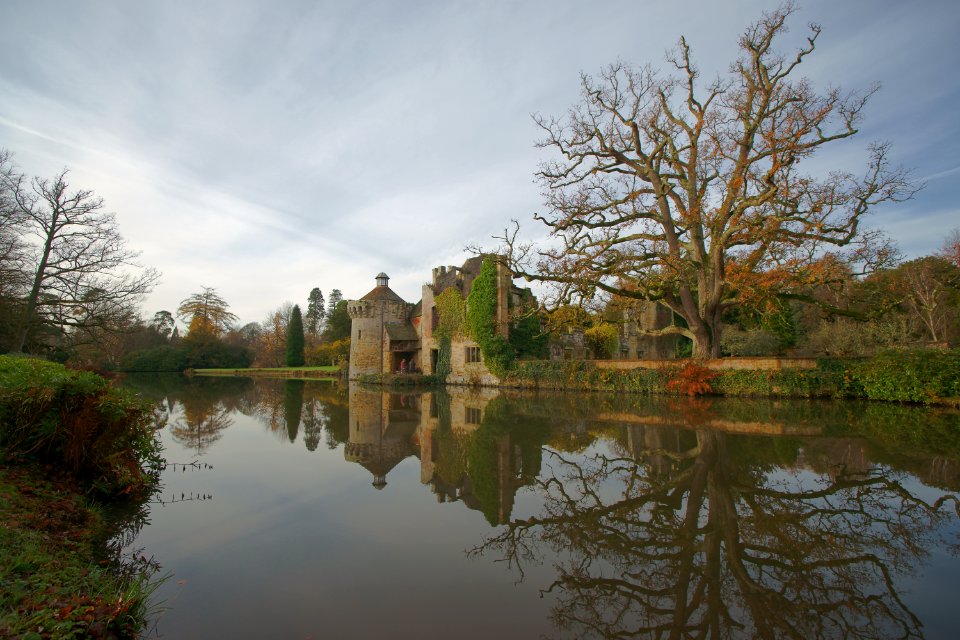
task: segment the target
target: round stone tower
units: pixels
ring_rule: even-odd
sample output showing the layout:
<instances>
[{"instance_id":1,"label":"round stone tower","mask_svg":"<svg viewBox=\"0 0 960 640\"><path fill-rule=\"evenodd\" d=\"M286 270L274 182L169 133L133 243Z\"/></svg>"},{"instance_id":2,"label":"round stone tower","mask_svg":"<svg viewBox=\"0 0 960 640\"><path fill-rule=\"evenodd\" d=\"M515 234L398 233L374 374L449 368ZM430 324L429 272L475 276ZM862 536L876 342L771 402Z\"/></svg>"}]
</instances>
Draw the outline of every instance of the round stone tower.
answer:
<instances>
[{"instance_id":1,"label":"round stone tower","mask_svg":"<svg viewBox=\"0 0 960 640\"><path fill-rule=\"evenodd\" d=\"M351 347L349 377L353 379L361 375L390 372L391 362L389 347L389 340L386 335L385 326L391 324L406 324L412 305L407 303L388 287L389 276L382 272L376 276L376 287L360 299L347 301L347 311L352 321L351 330Z\"/></svg>"}]
</instances>

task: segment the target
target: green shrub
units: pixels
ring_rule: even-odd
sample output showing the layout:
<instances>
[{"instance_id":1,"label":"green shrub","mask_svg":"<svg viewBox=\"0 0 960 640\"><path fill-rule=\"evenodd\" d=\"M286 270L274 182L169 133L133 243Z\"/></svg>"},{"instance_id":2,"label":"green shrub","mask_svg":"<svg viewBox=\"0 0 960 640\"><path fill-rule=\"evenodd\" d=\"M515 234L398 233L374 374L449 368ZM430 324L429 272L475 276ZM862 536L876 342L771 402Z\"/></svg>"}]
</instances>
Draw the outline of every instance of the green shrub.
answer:
<instances>
[{"instance_id":1,"label":"green shrub","mask_svg":"<svg viewBox=\"0 0 960 640\"><path fill-rule=\"evenodd\" d=\"M509 334L509 342L514 349L518 358L539 359L549 357L549 335L541 326L541 316L537 308L535 300L529 290L524 290L522 297L520 307L511 309L511 314L515 319L512 324Z\"/></svg>"},{"instance_id":2,"label":"green shrub","mask_svg":"<svg viewBox=\"0 0 960 640\"><path fill-rule=\"evenodd\" d=\"M187 368L187 352L183 349L168 345L156 347L133 352L123 357L120 363L120 370L131 372L173 372L182 371Z\"/></svg>"},{"instance_id":3,"label":"green shrub","mask_svg":"<svg viewBox=\"0 0 960 640\"><path fill-rule=\"evenodd\" d=\"M868 399L879 400L933 403L945 398L960 398L960 350L944 351L920 350L888 351L861 362L851 369L862 390Z\"/></svg>"},{"instance_id":4,"label":"green shrub","mask_svg":"<svg viewBox=\"0 0 960 640\"><path fill-rule=\"evenodd\" d=\"M721 340L721 348L724 353L734 356L760 356L776 354L781 346L781 341L777 335L762 329L753 329L744 331L733 328L726 328L723 333Z\"/></svg>"},{"instance_id":5,"label":"green shrub","mask_svg":"<svg viewBox=\"0 0 960 640\"><path fill-rule=\"evenodd\" d=\"M104 378L88 372L69 370L58 364L37 360L0 356L0 454L7 459L30 459L58 466L85 484L93 492L108 496L145 494L156 485L156 473L161 463L159 442L152 427L152 415L149 405L129 392L113 387Z\"/></svg>"},{"instance_id":6,"label":"green shrub","mask_svg":"<svg viewBox=\"0 0 960 640\"><path fill-rule=\"evenodd\" d=\"M616 326L607 322L602 322L584 330L584 336L588 344L597 358L602 359L607 359L611 358L616 350L618 342L618 330Z\"/></svg>"},{"instance_id":7,"label":"green shrub","mask_svg":"<svg viewBox=\"0 0 960 640\"><path fill-rule=\"evenodd\" d=\"M335 366L348 361L349 359L351 339L348 337L333 342L325 343L321 343L307 350L305 354L306 364L309 366Z\"/></svg>"}]
</instances>

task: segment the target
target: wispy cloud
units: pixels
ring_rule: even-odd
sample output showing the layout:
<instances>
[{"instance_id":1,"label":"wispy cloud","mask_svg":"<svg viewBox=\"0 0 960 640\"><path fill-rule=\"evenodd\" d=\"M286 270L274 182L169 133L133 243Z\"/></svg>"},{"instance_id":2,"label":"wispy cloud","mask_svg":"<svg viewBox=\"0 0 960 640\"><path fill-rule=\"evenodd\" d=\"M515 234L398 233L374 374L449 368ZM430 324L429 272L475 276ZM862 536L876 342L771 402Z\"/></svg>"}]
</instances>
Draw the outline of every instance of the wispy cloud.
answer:
<instances>
[{"instance_id":1,"label":"wispy cloud","mask_svg":"<svg viewBox=\"0 0 960 640\"><path fill-rule=\"evenodd\" d=\"M601 8L581 2L476 3L454 2L292 3L232 2L229 9L203 3L63 3L54 22L44 4L17 0L7 5L0 28L0 94L0 145L11 149L27 172L44 174L71 166L75 182L95 189L118 214L122 230L148 263L164 271L164 281L147 303L149 312L171 307L202 284L217 286L244 320L257 320L286 299L302 301L313 285L362 296L379 270L389 271L405 297L416 296L432 265L462 259L465 243L485 244L513 218L524 220L530 234L542 234L528 216L542 205L532 175L541 156L530 112L561 115L578 99L578 72L593 73L617 59L658 65L681 34L687 37L707 80L726 70L742 28L769 5L759 0L681 6L613 0ZM810 1L803 6L790 37L802 42L806 20L822 22L825 32L805 71L819 87L832 82L856 87L880 80L884 85L864 122L870 138L893 139L895 152L930 185L910 205L916 211L949 211L948 168L960 151L951 98L960 97L960 83L949 55L960 22L951 1L931 0L920 10L897 3ZM913 228L911 247L935 249L940 232ZM850 150L829 160L843 163L857 158Z\"/></svg>"}]
</instances>

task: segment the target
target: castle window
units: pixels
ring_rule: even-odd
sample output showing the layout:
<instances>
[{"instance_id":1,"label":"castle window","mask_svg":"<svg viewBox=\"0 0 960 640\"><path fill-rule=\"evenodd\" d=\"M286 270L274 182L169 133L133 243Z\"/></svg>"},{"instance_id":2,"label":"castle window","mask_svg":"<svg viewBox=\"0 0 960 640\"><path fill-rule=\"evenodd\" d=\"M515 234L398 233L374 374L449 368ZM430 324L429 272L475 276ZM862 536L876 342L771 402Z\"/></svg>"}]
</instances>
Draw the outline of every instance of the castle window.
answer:
<instances>
[{"instance_id":1,"label":"castle window","mask_svg":"<svg viewBox=\"0 0 960 640\"><path fill-rule=\"evenodd\" d=\"M465 420L464 420L466 424L481 424L482 413L481 409L477 408L469 407L465 407Z\"/></svg>"},{"instance_id":2,"label":"castle window","mask_svg":"<svg viewBox=\"0 0 960 640\"><path fill-rule=\"evenodd\" d=\"M465 347L465 362L470 363L481 362L481 356L479 347Z\"/></svg>"}]
</instances>

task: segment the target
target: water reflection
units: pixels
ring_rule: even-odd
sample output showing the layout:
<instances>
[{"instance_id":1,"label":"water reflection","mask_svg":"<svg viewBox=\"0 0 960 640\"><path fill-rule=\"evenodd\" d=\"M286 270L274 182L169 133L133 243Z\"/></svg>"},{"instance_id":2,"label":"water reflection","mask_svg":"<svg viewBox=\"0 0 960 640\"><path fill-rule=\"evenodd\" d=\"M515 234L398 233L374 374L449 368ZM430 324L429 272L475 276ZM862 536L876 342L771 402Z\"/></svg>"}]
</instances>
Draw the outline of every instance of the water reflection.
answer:
<instances>
[{"instance_id":1,"label":"water reflection","mask_svg":"<svg viewBox=\"0 0 960 640\"><path fill-rule=\"evenodd\" d=\"M623 456L600 454L584 458L548 450L548 471L535 481L545 500L541 514L512 521L473 552L509 560L516 568L545 558L546 549L560 553L556 580L544 590L559 596L552 615L557 626L581 636L682 638L689 637L838 637L851 638L922 637L922 623L904 602L896 583L925 560L929 549L957 542L941 539L957 514L957 498L948 495L929 503L907 488L907 474L870 464L866 447L852 439L815 439L802 442L748 438L695 425L718 420L701 409L696 421L682 411L684 429L632 424ZM735 430L775 430L774 424L727 424Z\"/></svg>"},{"instance_id":2,"label":"water reflection","mask_svg":"<svg viewBox=\"0 0 960 640\"><path fill-rule=\"evenodd\" d=\"M419 466L419 480L442 505L453 503L482 514L483 539L471 552L477 558L508 561L521 578L532 563L553 566L554 577L532 574L552 603L554 634L582 637L921 637L925 627L903 585L927 562L930 552L957 551L958 504L948 492L960 489L960 416L957 412L876 404L764 401L701 401L599 395L537 395L466 389L401 394L318 382L225 379L140 387L161 401L171 418L169 430L175 441L201 458L217 448L240 414L256 419L276 446L311 451L311 461L342 445L342 460L384 494L362 487L368 496L405 496L395 469L407 459ZM412 556L431 539L429 530L403 541L391 536L391 544L408 544ZM471 602L470 585L465 584L456 601ZM416 574L421 566L396 569Z\"/></svg>"}]
</instances>

